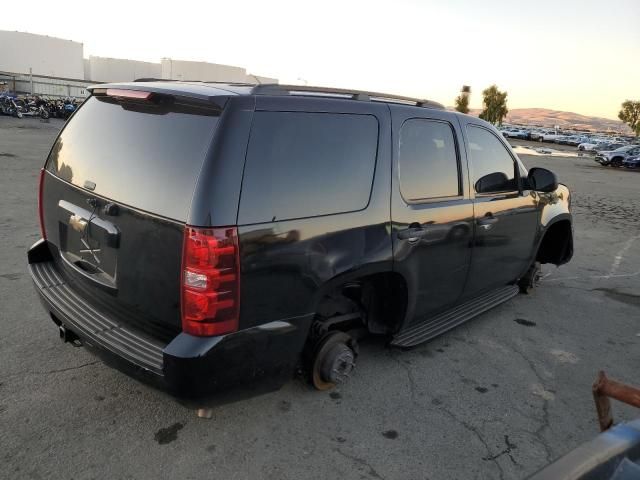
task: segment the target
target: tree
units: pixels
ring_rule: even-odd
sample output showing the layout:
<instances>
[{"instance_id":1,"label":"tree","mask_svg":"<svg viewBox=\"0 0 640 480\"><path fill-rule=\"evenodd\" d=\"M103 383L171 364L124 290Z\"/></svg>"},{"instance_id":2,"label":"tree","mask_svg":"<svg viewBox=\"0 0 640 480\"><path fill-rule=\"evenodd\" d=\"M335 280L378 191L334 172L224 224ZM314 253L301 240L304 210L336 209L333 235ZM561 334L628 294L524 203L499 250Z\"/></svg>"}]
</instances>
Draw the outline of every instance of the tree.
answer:
<instances>
[{"instance_id":1,"label":"tree","mask_svg":"<svg viewBox=\"0 0 640 480\"><path fill-rule=\"evenodd\" d=\"M455 100L455 110L465 114L469 112L469 103L470 87L466 85L462 87L461 93Z\"/></svg>"},{"instance_id":2,"label":"tree","mask_svg":"<svg viewBox=\"0 0 640 480\"><path fill-rule=\"evenodd\" d=\"M629 125L634 132L636 136L640 136L640 101L627 100L621 104L622 108L618 115L619 119Z\"/></svg>"},{"instance_id":3,"label":"tree","mask_svg":"<svg viewBox=\"0 0 640 480\"><path fill-rule=\"evenodd\" d=\"M507 92L503 92L499 91L497 86L494 84L482 92L483 96L483 109L479 116L482 119L494 124L501 124L508 112L506 100L507 96Z\"/></svg>"},{"instance_id":4,"label":"tree","mask_svg":"<svg viewBox=\"0 0 640 480\"><path fill-rule=\"evenodd\" d=\"M462 94L455 98L455 110L462 113L466 113L465 114L469 112L469 97L466 95L462 95Z\"/></svg>"}]
</instances>

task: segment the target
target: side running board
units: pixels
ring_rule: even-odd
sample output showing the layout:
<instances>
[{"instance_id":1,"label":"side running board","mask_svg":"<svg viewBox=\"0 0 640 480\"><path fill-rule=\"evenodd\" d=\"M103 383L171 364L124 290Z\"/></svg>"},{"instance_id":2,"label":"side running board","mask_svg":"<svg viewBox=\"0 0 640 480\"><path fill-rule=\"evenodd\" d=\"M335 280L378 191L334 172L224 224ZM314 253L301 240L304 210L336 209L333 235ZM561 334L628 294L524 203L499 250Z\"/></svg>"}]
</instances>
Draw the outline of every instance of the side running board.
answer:
<instances>
[{"instance_id":1,"label":"side running board","mask_svg":"<svg viewBox=\"0 0 640 480\"><path fill-rule=\"evenodd\" d=\"M518 286L506 286L488 292L442 313L434 317L426 319L399 332L391 341L391 346L406 348L415 346L431 339L475 317L512 298L518 294L519 290Z\"/></svg>"}]
</instances>

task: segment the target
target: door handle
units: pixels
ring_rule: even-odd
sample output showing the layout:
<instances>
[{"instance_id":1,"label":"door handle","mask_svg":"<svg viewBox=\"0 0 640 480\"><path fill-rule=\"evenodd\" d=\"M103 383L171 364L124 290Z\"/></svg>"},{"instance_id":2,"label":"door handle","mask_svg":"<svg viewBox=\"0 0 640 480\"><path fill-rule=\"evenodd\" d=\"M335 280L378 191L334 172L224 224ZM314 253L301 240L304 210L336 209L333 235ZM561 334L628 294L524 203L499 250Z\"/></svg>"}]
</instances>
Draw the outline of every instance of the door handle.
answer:
<instances>
[{"instance_id":1,"label":"door handle","mask_svg":"<svg viewBox=\"0 0 640 480\"><path fill-rule=\"evenodd\" d=\"M398 239L405 240L412 242L416 241L427 233L427 232L424 228L420 226L421 227L410 226L409 228L402 230L398 231L397 235Z\"/></svg>"},{"instance_id":2,"label":"door handle","mask_svg":"<svg viewBox=\"0 0 640 480\"><path fill-rule=\"evenodd\" d=\"M103 230L100 234L108 246L114 248L119 248L120 231L116 225L99 217L95 216L92 212L61 199L58 204L59 209L63 211L65 215L69 215L69 225L76 230L84 232L88 225Z\"/></svg>"},{"instance_id":3,"label":"door handle","mask_svg":"<svg viewBox=\"0 0 640 480\"><path fill-rule=\"evenodd\" d=\"M492 215L488 215L484 217L477 220L477 224L484 230L486 231L492 228L493 225L497 223L499 219L495 217Z\"/></svg>"}]
</instances>

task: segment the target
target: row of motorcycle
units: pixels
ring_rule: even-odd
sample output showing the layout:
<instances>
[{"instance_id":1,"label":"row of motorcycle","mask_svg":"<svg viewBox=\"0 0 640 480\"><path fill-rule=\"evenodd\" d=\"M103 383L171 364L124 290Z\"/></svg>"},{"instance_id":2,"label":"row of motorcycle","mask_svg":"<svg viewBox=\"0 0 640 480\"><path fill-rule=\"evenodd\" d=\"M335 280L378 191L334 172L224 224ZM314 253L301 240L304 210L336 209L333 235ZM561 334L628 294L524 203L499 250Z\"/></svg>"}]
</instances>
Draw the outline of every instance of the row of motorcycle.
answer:
<instances>
[{"instance_id":1,"label":"row of motorcycle","mask_svg":"<svg viewBox=\"0 0 640 480\"><path fill-rule=\"evenodd\" d=\"M81 102L74 98L69 97L65 98L53 99L36 96L21 97L8 94L0 94L0 113L20 118L27 117L39 117L43 119L54 118L58 118L67 119L79 106Z\"/></svg>"}]
</instances>

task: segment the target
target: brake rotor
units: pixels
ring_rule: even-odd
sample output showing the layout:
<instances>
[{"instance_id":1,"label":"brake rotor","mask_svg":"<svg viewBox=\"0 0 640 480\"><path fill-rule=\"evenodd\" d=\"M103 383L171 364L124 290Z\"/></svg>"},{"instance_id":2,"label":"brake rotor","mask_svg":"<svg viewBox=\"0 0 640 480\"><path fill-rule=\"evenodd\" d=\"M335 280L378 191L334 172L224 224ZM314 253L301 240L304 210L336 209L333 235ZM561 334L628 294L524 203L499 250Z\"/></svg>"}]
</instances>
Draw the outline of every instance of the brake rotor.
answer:
<instances>
[{"instance_id":1,"label":"brake rotor","mask_svg":"<svg viewBox=\"0 0 640 480\"><path fill-rule=\"evenodd\" d=\"M329 333L319 342L314 356L312 372L312 382L315 388L319 390L327 390L333 388L338 384L343 383L348 379L355 366L355 361L356 353L353 347L353 340L350 336L343 332L334 331Z\"/></svg>"}]
</instances>

